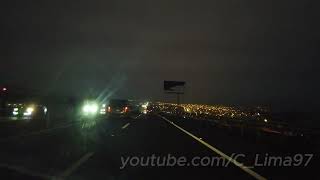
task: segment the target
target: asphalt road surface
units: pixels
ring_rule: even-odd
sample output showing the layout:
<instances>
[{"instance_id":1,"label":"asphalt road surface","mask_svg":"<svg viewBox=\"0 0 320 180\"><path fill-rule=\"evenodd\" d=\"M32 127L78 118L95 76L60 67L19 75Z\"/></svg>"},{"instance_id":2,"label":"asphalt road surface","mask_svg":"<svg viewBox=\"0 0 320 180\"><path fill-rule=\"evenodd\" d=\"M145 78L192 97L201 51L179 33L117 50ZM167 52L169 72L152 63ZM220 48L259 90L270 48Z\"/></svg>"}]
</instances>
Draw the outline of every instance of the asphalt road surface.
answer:
<instances>
[{"instance_id":1,"label":"asphalt road surface","mask_svg":"<svg viewBox=\"0 0 320 180\"><path fill-rule=\"evenodd\" d=\"M297 138L293 139L263 135L256 136L249 133L241 136L236 130L220 128L213 123L199 121L191 119L183 119L163 114L150 114L136 116L131 118L95 119L86 119L65 123L60 123L48 129L39 131L25 131L20 128L2 130L0 141L0 179L68 179L72 180L99 179L119 179L123 180L132 179L202 179L206 178L219 179L292 179L305 176L319 177L317 170L319 163L318 157L319 153L318 148L313 144ZM276 155L287 159L285 168L284 162L277 165L273 165L257 167L255 163L258 154L260 165L265 160ZM301 166L290 164L290 158L301 161Z\"/></svg>"}]
</instances>

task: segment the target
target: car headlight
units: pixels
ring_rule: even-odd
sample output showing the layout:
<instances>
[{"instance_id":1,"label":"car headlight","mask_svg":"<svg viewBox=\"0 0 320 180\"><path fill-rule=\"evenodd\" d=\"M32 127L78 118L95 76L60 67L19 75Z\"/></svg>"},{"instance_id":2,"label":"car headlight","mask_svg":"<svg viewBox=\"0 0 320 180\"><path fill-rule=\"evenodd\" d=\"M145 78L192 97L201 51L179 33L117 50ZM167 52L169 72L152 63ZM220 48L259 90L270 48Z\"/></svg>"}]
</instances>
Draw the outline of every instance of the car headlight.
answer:
<instances>
[{"instance_id":1,"label":"car headlight","mask_svg":"<svg viewBox=\"0 0 320 180\"><path fill-rule=\"evenodd\" d=\"M19 114L19 108L14 108L13 111L13 115L16 116Z\"/></svg>"},{"instance_id":2,"label":"car headlight","mask_svg":"<svg viewBox=\"0 0 320 180\"><path fill-rule=\"evenodd\" d=\"M34 111L34 108L32 107L28 107L24 113L25 116L31 116Z\"/></svg>"},{"instance_id":3,"label":"car headlight","mask_svg":"<svg viewBox=\"0 0 320 180\"><path fill-rule=\"evenodd\" d=\"M93 115L97 113L99 108L98 109L98 105L94 103L92 104L85 104L82 109L83 112L87 115L87 114L91 114Z\"/></svg>"}]
</instances>

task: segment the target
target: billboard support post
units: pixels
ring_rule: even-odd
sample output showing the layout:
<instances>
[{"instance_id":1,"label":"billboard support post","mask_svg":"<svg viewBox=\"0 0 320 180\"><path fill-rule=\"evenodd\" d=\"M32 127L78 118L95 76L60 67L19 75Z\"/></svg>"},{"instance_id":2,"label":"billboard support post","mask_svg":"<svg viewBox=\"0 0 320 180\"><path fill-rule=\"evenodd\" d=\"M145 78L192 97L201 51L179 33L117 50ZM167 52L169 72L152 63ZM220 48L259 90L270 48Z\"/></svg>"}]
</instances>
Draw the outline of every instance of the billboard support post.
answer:
<instances>
[{"instance_id":1,"label":"billboard support post","mask_svg":"<svg viewBox=\"0 0 320 180\"><path fill-rule=\"evenodd\" d=\"M185 93L184 92L186 82L182 81L164 81L164 89L165 93L172 94L176 94L177 98L177 104L180 105L180 95Z\"/></svg>"},{"instance_id":2,"label":"billboard support post","mask_svg":"<svg viewBox=\"0 0 320 180\"><path fill-rule=\"evenodd\" d=\"M180 105L180 95L181 94L177 93L177 104Z\"/></svg>"}]
</instances>

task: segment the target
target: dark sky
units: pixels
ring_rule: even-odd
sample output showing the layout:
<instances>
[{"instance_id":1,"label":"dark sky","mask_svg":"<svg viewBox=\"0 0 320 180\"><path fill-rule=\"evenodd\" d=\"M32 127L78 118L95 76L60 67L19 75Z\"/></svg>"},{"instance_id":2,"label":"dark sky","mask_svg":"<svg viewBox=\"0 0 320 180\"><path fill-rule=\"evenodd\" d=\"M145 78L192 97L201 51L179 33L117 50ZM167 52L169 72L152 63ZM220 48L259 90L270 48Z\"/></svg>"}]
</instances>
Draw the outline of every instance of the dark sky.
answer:
<instances>
[{"instance_id":1,"label":"dark sky","mask_svg":"<svg viewBox=\"0 0 320 180\"><path fill-rule=\"evenodd\" d=\"M139 1L133 0L47 1L43 0L33 1L1 1L1 50L0 81L35 88L47 93L61 93L82 95L90 91L97 92L115 92L116 96L162 100L170 100L162 91L163 80L186 80L188 85L184 101L189 102L218 104L266 104L286 106L310 106L318 103L319 92L319 42L320 38L319 7L316 1L300 0L217 0L197 1L177 0Z\"/></svg>"}]
</instances>

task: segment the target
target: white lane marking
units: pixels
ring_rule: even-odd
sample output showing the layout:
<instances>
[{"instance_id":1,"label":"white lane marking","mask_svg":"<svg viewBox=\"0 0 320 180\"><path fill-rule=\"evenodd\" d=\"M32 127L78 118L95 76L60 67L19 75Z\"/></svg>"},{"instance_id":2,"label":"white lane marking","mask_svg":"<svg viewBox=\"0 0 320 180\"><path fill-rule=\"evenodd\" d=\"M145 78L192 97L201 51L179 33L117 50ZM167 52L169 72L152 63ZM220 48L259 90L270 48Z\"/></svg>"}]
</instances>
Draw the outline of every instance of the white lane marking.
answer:
<instances>
[{"instance_id":1,"label":"white lane marking","mask_svg":"<svg viewBox=\"0 0 320 180\"><path fill-rule=\"evenodd\" d=\"M129 123L125 124L122 128L123 129L127 128L130 124L131 123Z\"/></svg>"},{"instance_id":2,"label":"white lane marking","mask_svg":"<svg viewBox=\"0 0 320 180\"><path fill-rule=\"evenodd\" d=\"M251 171L252 167L247 167L233 159L221 151L209 144L192 134L166 118L160 115L157 115L175 127L191 137L205 146L221 156L226 159L230 162L234 163L233 164L241 169L250 175L258 180L265 180L268 179L260 175L252 170Z\"/></svg>"},{"instance_id":3,"label":"white lane marking","mask_svg":"<svg viewBox=\"0 0 320 180\"><path fill-rule=\"evenodd\" d=\"M134 117L134 119L138 119L142 114L141 114L136 117Z\"/></svg>"},{"instance_id":4,"label":"white lane marking","mask_svg":"<svg viewBox=\"0 0 320 180\"><path fill-rule=\"evenodd\" d=\"M83 164L88 160L94 155L94 152L88 152L88 153L84 155L84 156L74 163L59 176L63 179L64 179L71 175L73 173Z\"/></svg>"},{"instance_id":5,"label":"white lane marking","mask_svg":"<svg viewBox=\"0 0 320 180\"><path fill-rule=\"evenodd\" d=\"M12 166L7 164L2 164L1 162L0 167L1 168L5 168L10 170L15 171L19 173L24 174L29 176L38 177L44 179L49 179L47 180L55 179L55 177L53 176L47 175L40 173L29 170L23 167L16 166Z\"/></svg>"}]
</instances>

